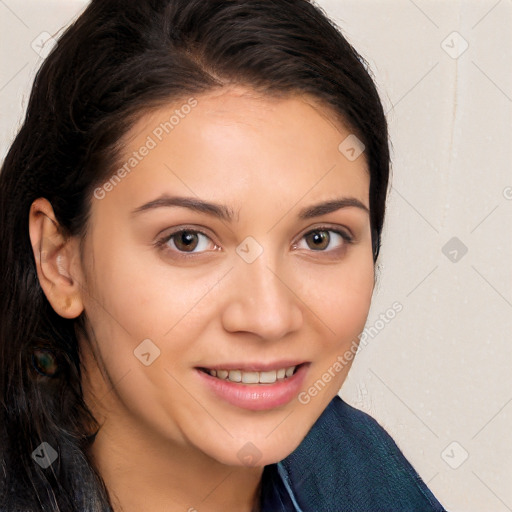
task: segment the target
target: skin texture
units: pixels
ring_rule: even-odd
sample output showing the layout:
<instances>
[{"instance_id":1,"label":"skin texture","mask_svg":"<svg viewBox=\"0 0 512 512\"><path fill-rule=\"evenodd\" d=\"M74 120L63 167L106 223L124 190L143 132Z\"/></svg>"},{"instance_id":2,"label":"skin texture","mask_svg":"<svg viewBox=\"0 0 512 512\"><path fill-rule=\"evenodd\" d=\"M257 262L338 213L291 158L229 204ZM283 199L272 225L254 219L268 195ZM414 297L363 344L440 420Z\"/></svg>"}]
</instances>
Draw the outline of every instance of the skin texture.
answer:
<instances>
[{"instance_id":1,"label":"skin texture","mask_svg":"<svg viewBox=\"0 0 512 512\"><path fill-rule=\"evenodd\" d=\"M369 176L364 155L350 162L337 147L351 132L311 98L298 95L275 99L241 87L230 87L196 97L197 104L160 142L152 133L184 103L162 108L142 116L125 138L121 165L151 137L158 143L127 175L100 199L93 198L87 233L81 255L78 240L61 236L50 203L41 197L33 203L30 214L30 234L38 263L38 276L47 298L59 315L73 319L86 310L90 342L80 339L85 374L83 383L86 400L101 425L91 454L110 491L117 511L249 511L255 500L264 465L281 460L293 451L339 390L350 367L346 364L307 405L294 398L287 404L268 410L256 411L239 408L216 397L199 377L196 367L222 367L222 363L294 360L310 362L301 391L307 390L328 370L364 328L374 287L374 272L369 214L361 208L348 207L310 219L298 219L298 211L305 207L340 197L353 197L369 208ZM192 197L225 205L234 213L232 222L181 207L160 207L132 215L134 209L165 194ZM184 226L202 231L189 259L178 257L187 253L175 238L157 247L156 241ZM353 244L333 232L319 251L308 232L323 225L353 235ZM146 367L133 352L148 337L160 349L160 355ZM264 251L249 264L235 250L250 235ZM249 441L257 448L255 465L246 465L238 453Z\"/></svg>"}]
</instances>

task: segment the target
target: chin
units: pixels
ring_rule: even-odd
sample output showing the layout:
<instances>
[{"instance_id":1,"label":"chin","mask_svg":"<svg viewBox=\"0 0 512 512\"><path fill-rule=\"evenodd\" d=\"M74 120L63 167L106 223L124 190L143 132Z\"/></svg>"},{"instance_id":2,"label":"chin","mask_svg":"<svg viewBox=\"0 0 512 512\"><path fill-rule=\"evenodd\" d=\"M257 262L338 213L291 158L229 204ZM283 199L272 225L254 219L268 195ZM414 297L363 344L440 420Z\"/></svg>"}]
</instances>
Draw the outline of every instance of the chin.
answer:
<instances>
[{"instance_id":1,"label":"chin","mask_svg":"<svg viewBox=\"0 0 512 512\"><path fill-rule=\"evenodd\" d=\"M242 432L231 431L233 438L221 440L212 436L213 445L200 447L202 450L221 463L231 466L242 466L261 467L281 461L293 452L300 444L322 412L320 409L313 417L310 412L304 416L304 405L296 404L300 409L290 412L282 411L281 415L275 417L270 421L259 423L260 429L255 430L255 421L251 419L250 427ZM299 411L303 413L299 418Z\"/></svg>"}]
</instances>

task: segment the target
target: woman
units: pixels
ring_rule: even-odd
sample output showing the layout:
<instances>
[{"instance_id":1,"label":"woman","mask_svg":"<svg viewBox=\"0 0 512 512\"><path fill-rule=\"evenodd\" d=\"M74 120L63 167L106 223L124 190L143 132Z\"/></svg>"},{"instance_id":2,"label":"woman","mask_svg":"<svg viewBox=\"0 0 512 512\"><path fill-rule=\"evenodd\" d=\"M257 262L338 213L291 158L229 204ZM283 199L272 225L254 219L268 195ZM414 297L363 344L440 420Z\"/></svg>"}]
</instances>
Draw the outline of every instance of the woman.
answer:
<instances>
[{"instance_id":1,"label":"woman","mask_svg":"<svg viewBox=\"0 0 512 512\"><path fill-rule=\"evenodd\" d=\"M384 430L369 416L348 406L337 395L353 360L344 356L363 330L370 305L384 216L389 168L387 127L379 97L362 59L318 8L305 0L149 0L128 3L112 0L95 0L65 33L36 76L24 124L6 157L1 173L1 349L3 424L1 510L90 511L439 511L444 510Z\"/></svg>"}]
</instances>

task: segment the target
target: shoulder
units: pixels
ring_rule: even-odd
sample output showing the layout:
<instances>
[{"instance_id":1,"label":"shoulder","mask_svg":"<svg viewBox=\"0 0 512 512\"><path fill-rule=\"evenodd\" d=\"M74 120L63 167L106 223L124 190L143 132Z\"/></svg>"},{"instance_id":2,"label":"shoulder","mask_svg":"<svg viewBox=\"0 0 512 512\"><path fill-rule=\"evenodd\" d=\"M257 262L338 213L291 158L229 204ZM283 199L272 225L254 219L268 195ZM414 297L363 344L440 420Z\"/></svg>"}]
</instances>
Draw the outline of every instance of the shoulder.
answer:
<instances>
[{"instance_id":1,"label":"shoulder","mask_svg":"<svg viewBox=\"0 0 512 512\"><path fill-rule=\"evenodd\" d=\"M297 505L304 512L311 510L355 512L372 511L390 511L443 512L443 508L386 431L371 416L351 406L336 396L295 451L277 465L280 475Z\"/></svg>"}]
</instances>

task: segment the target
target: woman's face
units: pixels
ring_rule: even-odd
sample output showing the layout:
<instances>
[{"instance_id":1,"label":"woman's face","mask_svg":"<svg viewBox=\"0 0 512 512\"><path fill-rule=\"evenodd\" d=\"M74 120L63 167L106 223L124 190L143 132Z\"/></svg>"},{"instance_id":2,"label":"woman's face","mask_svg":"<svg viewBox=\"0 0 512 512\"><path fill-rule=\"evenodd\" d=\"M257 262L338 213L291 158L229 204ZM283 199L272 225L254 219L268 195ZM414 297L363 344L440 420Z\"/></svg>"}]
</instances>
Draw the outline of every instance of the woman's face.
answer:
<instances>
[{"instance_id":1,"label":"woman's face","mask_svg":"<svg viewBox=\"0 0 512 512\"><path fill-rule=\"evenodd\" d=\"M339 389L351 364L344 356L365 326L374 284L369 208L369 176L364 154L354 160L354 152L338 147L351 133L306 97L297 96L279 100L257 96L248 89L231 88L195 97L144 116L129 133L116 177L95 190L80 272L84 288L83 299L91 341L102 375L100 385L91 358L85 364L94 379L84 385L92 410L103 410L105 424L160 439L197 449L215 459L230 465L256 464L262 466L284 458L296 448ZM333 207L319 205L340 200L351 200Z\"/></svg>"}]
</instances>

